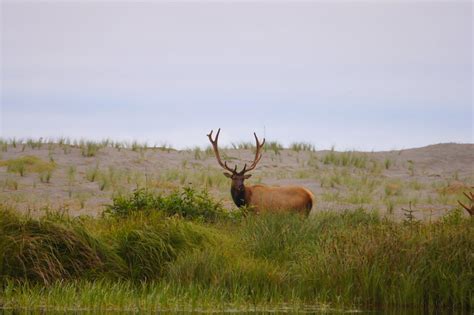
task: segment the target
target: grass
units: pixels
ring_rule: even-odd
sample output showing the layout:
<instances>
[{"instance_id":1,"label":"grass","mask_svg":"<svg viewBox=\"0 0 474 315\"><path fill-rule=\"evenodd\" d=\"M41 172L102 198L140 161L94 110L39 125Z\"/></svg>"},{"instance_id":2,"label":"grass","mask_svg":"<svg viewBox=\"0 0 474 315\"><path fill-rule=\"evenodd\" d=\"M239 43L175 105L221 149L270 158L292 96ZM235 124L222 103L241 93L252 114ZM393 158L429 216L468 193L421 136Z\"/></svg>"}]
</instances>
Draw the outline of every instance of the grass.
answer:
<instances>
[{"instance_id":1,"label":"grass","mask_svg":"<svg viewBox=\"0 0 474 315\"><path fill-rule=\"evenodd\" d=\"M215 188L221 189L228 188L230 184L228 179L222 175L222 171L219 169L206 167L206 168L187 169L184 167L179 169L170 169L166 170L159 174L158 179L159 182L152 183L153 186L160 186L165 183L175 183L181 185L191 185L195 187L204 187L208 189Z\"/></svg>"},{"instance_id":2,"label":"grass","mask_svg":"<svg viewBox=\"0 0 474 315\"><path fill-rule=\"evenodd\" d=\"M7 308L34 307L39 305L46 310L68 309L109 310L206 309L278 306L290 302L295 309L307 304L349 308L409 307L436 310L472 310L474 299L472 283L474 279L473 235L474 221L461 215L459 208L435 222L419 222L412 219L396 222L381 218L376 212L367 212L362 209L338 213L321 211L307 219L297 215L283 214L267 214L229 217L220 212L219 204L203 193L189 189L166 195L158 195L141 189L130 195L117 197L103 216L98 218L82 217L76 218L50 213L40 218L24 217L5 208L0 213L0 304ZM197 212L209 208L220 215L208 217Z\"/></svg>"},{"instance_id":3,"label":"grass","mask_svg":"<svg viewBox=\"0 0 474 315\"><path fill-rule=\"evenodd\" d=\"M98 152L102 147L103 146L99 143L98 143L91 141L87 141L85 142L81 141L79 145L79 148L80 146L82 156L87 157L92 157L96 156Z\"/></svg>"},{"instance_id":4,"label":"grass","mask_svg":"<svg viewBox=\"0 0 474 315\"><path fill-rule=\"evenodd\" d=\"M54 170L56 166L54 162L48 162L44 161L38 157L34 156L27 155L19 158L6 160L7 161L0 161L0 166L6 166L8 172L14 173L18 173L22 178L27 172L44 173L50 173Z\"/></svg>"},{"instance_id":5,"label":"grass","mask_svg":"<svg viewBox=\"0 0 474 315\"><path fill-rule=\"evenodd\" d=\"M240 142L236 143L231 143L231 147L234 149L241 150L239 149L249 150L253 150L255 149L255 145L253 143L249 142Z\"/></svg>"},{"instance_id":6,"label":"grass","mask_svg":"<svg viewBox=\"0 0 474 315\"><path fill-rule=\"evenodd\" d=\"M315 151L315 147L313 144L305 142L294 142L290 144L289 149L297 152L304 151L316 152Z\"/></svg>"},{"instance_id":7,"label":"grass","mask_svg":"<svg viewBox=\"0 0 474 315\"><path fill-rule=\"evenodd\" d=\"M284 148L282 144L276 141L269 141L265 143L264 147L264 151L273 151L275 155L279 155L280 153Z\"/></svg>"},{"instance_id":8,"label":"grass","mask_svg":"<svg viewBox=\"0 0 474 315\"><path fill-rule=\"evenodd\" d=\"M336 152L333 147L323 158L323 163L327 165L330 164L338 166L350 166L358 168L364 168L368 167L369 161L367 154L352 151L340 152Z\"/></svg>"},{"instance_id":9,"label":"grass","mask_svg":"<svg viewBox=\"0 0 474 315\"><path fill-rule=\"evenodd\" d=\"M19 182L9 177L8 177L4 179L2 187L4 191L7 190L18 190L19 186Z\"/></svg>"},{"instance_id":10,"label":"grass","mask_svg":"<svg viewBox=\"0 0 474 315\"><path fill-rule=\"evenodd\" d=\"M49 171L44 171L39 174L40 182L43 183L50 183L52 176L52 170L47 170Z\"/></svg>"},{"instance_id":11,"label":"grass","mask_svg":"<svg viewBox=\"0 0 474 315\"><path fill-rule=\"evenodd\" d=\"M91 182L95 182L98 178L100 173L99 166L97 163L95 166L86 170L86 179Z\"/></svg>"}]
</instances>

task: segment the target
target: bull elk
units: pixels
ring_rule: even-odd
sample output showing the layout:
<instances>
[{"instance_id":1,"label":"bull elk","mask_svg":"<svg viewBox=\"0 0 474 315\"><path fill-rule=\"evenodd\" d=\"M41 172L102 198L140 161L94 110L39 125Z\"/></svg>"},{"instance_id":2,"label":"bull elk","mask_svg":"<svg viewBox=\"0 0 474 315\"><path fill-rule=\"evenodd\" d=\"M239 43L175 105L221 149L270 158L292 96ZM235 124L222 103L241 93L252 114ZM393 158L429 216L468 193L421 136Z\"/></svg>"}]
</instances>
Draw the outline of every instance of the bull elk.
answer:
<instances>
[{"instance_id":1,"label":"bull elk","mask_svg":"<svg viewBox=\"0 0 474 315\"><path fill-rule=\"evenodd\" d=\"M237 171L237 164L233 169L228 166L226 162L222 162L219 152L218 147L219 128L214 140L212 137L213 130L207 135L212 145L218 164L227 171L222 174L232 180L231 189L231 195L233 200L237 207L248 206L258 213L264 211L279 212L286 211L300 213L308 216L314 204L314 195L307 189L303 187L297 186L271 187L262 185L245 186L244 181L252 176L247 173L255 169L262 156L262 149L265 143L265 138L261 143L255 133L256 147L255 157L252 163L248 168L246 163L241 171Z\"/></svg>"}]
</instances>

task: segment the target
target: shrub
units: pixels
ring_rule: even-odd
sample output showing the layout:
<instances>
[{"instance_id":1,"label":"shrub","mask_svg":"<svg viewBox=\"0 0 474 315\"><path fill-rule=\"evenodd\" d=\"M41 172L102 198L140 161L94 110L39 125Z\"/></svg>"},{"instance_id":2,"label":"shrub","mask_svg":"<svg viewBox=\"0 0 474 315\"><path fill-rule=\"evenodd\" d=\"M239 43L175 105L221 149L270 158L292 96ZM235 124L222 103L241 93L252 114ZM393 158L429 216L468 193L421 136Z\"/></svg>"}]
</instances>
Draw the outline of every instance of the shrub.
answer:
<instances>
[{"instance_id":1,"label":"shrub","mask_svg":"<svg viewBox=\"0 0 474 315\"><path fill-rule=\"evenodd\" d=\"M213 222L220 218L227 217L227 214L220 202L216 202L211 198L206 190L197 191L190 187L186 187L179 190L177 190L168 195L155 194L146 189L138 189L129 195L120 195L113 198L112 204L107 206L106 213L122 217L128 216L132 213L139 211L149 212L152 211L160 211L169 216L177 215L187 219L194 219L203 220L209 222Z\"/></svg>"}]
</instances>

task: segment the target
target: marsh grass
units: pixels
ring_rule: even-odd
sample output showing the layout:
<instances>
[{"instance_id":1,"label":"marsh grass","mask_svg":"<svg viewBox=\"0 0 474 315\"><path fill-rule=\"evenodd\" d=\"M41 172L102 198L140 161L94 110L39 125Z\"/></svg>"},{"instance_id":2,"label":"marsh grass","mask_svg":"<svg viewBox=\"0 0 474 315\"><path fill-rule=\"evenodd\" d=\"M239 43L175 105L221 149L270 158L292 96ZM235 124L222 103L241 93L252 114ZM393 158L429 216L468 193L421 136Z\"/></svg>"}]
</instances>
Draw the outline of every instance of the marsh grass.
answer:
<instances>
[{"instance_id":1,"label":"marsh grass","mask_svg":"<svg viewBox=\"0 0 474 315\"><path fill-rule=\"evenodd\" d=\"M86 232L81 224L72 224L64 219L60 222L46 218L39 220L28 218L22 218L10 212L2 211L0 215L0 262L0 278L27 279L33 282L50 283L55 280L83 276L99 271L106 272L107 259L111 257L106 251L105 247Z\"/></svg>"},{"instance_id":2,"label":"marsh grass","mask_svg":"<svg viewBox=\"0 0 474 315\"><path fill-rule=\"evenodd\" d=\"M311 304L366 308L393 307L414 307L435 310L471 310L474 301L472 286L474 267L472 254L474 223L457 209L435 223L411 222L393 222L360 209L341 213L319 212L307 219L297 215L279 214L250 215L238 220L219 220L212 224L166 216L159 212L134 212L127 217L73 218L62 215L50 215L37 219L21 216L5 210L0 214L0 275L3 284L0 288L0 302L3 307L34 307L40 304L43 309L64 308L132 310L151 311L168 307L215 308L221 305L259 306L274 305L291 301L296 305Z\"/></svg>"}]
</instances>

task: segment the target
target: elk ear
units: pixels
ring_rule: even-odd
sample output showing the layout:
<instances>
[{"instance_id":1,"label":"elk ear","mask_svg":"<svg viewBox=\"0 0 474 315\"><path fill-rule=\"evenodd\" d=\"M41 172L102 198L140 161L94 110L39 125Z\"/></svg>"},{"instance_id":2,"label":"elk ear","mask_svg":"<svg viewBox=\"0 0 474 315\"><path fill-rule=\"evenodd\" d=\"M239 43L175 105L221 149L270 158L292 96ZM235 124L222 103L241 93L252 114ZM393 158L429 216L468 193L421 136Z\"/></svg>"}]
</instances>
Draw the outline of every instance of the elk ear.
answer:
<instances>
[{"instance_id":1,"label":"elk ear","mask_svg":"<svg viewBox=\"0 0 474 315\"><path fill-rule=\"evenodd\" d=\"M251 177L253 175L250 174L246 174L248 175L244 175L244 179L247 179Z\"/></svg>"},{"instance_id":2,"label":"elk ear","mask_svg":"<svg viewBox=\"0 0 474 315\"><path fill-rule=\"evenodd\" d=\"M223 172L224 175L229 178L232 178L232 174L225 172Z\"/></svg>"}]
</instances>

